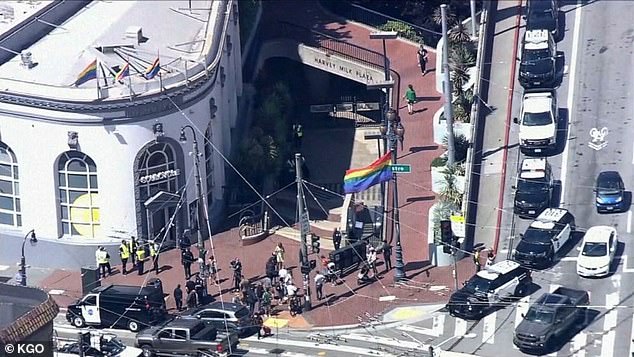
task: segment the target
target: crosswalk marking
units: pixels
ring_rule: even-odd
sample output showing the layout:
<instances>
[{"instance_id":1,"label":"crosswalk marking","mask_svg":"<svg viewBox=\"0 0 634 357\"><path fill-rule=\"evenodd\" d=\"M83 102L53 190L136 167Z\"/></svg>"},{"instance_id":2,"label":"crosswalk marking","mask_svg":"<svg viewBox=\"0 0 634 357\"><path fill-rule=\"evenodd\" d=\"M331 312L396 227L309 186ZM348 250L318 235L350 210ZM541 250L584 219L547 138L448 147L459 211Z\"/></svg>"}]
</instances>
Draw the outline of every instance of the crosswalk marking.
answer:
<instances>
[{"instance_id":1,"label":"crosswalk marking","mask_svg":"<svg viewBox=\"0 0 634 357\"><path fill-rule=\"evenodd\" d=\"M549 293L552 293L560 287L561 287L561 285L555 284L550 284L549 291Z\"/></svg>"},{"instance_id":2,"label":"crosswalk marking","mask_svg":"<svg viewBox=\"0 0 634 357\"><path fill-rule=\"evenodd\" d=\"M346 339L367 342L374 343L382 345L412 349L425 350L427 347L416 342L412 341L405 341L393 338L384 337L373 335L372 336L368 335L352 333L340 336Z\"/></svg>"},{"instance_id":3,"label":"crosswalk marking","mask_svg":"<svg viewBox=\"0 0 634 357\"><path fill-rule=\"evenodd\" d=\"M8 270L10 267L11 266L5 265L0 265L0 271Z\"/></svg>"},{"instance_id":4,"label":"crosswalk marking","mask_svg":"<svg viewBox=\"0 0 634 357\"><path fill-rule=\"evenodd\" d=\"M405 325L401 326L398 326L396 330L410 332L414 333L429 336L438 337L442 334L436 334L435 330L429 328L417 327L409 325Z\"/></svg>"},{"instance_id":5,"label":"crosswalk marking","mask_svg":"<svg viewBox=\"0 0 634 357\"><path fill-rule=\"evenodd\" d=\"M432 329L436 337L442 335L444 329L444 325L446 316L444 314L442 315L438 315L434 316L432 323Z\"/></svg>"},{"instance_id":6,"label":"crosswalk marking","mask_svg":"<svg viewBox=\"0 0 634 357\"><path fill-rule=\"evenodd\" d=\"M617 325L617 317L618 310L613 308L619 304L619 293L617 292L606 294L606 314L604 317L604 322L603 329L604 333L601 345L601 357L609 357L613 356L616 333L615 329Z\"/></svg>"},{"instance_id":7,"label":"crosswalk marking","mask_svg":"<svg viewBox=\"0 0 634 357\"><path fill-rule=\"evenodd\" d=\"M482 342L492 344L494 343L495 328L497 312L495 311L484 317L483 322L483 327Z\"/></svg>"},{"instance_id":8,"label":"crosswalk marking","mask_svg":"<svg viewBox=\"0 0 634 357\"><path fill-rule=\"evenodd\" d=\"M526 296L519 300L518 304L516 306L516 313L514 325L515 329L520 324L523 319L522 315L526 314L529 308L529 306L530 296Z\"/></svg>"},{"instance_id":9,"label":"crosswalk marking","mask_svg":"<svg viewBox=\"0 0 634 357\"><path fill-rule=\"evenodd\" d=\"M467 331L467 321L463 319L459 318L455 318L455 331L454 336L462 336L466 335Z\"/></svg>"},{"instance_id":10,"label":"crosswalk marking","mask_svg":"<svg viewBox=\"0 0 634 357\"><path fill-rule=\"evenodd\" d=\"M572 345L571 349L573 353L572 357L585 357L585 346L587 342L587 334L583 332L580 332L573 338Z\"/></svg>"}]
</instances>

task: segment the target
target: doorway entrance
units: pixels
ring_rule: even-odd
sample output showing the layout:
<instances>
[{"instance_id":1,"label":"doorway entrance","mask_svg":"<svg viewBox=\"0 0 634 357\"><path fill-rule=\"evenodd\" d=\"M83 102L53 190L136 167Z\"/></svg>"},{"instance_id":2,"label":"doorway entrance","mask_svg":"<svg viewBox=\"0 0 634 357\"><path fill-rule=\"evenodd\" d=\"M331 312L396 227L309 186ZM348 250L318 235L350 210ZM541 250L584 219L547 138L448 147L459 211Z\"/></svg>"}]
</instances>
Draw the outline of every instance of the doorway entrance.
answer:
<instances>
[{"instance_id":1,"label":"doorway entrance","mask_svg":"<svg viewBox=\"0 0 634 357\"><path fill-rule=\"evenodd\" d=\"M151 240L158 240L160 242L176 241L176 231L175 227L176 215L175 215L180 196L175 194L163 191L160 191L149 199L144 202L147 212L147 224L148 238Z\"/></svg>"}]
</instances>

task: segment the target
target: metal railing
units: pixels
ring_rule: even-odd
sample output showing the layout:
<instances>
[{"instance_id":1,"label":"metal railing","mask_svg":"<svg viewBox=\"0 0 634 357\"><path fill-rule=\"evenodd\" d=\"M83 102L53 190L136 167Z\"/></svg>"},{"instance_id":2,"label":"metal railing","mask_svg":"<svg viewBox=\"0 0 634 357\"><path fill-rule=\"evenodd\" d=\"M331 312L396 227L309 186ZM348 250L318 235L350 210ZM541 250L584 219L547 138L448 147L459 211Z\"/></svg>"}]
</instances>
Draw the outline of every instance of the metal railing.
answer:
<instances>
[{"instance_id":1,"label":"metal railing","mask_svg":"<svg viewBox=\"0 0 634 357\"><path fill-rule=\"evenodd\" d=\"M271 36L294 40L308 46L323 50L331 54L377 69L383 69L384 63L384 55L368 49L336 38L332 36L298 25L281 21L275 31Z\"/></svg>"},{"instance_id":2,"label":"metal railing","mask_svg":"<svg viewBox=\"0 0 634 357\"><path fill-rule=\"evenodd\" d=\"M442 36L441 32L430 29L387 15L378 12L347 1L337 0L320 0L321 6L331 12L344 18L383 30L398 31L401 37L417 42L422 42L433 47L440 40Z\"/></svg>"}]
</instances>

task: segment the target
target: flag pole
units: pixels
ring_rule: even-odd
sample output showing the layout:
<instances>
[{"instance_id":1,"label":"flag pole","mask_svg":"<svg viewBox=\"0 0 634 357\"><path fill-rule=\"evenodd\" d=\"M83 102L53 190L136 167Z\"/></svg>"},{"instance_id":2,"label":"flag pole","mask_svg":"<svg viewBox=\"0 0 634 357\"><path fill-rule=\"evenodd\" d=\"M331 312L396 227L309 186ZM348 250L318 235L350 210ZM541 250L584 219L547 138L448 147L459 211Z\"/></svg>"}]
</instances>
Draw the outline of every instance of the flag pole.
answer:
<instances>
[{"instance_id":1,"label":"flag pole","mask_svg":"<svg viewBox=\"0 0 634 357\"><path fill-rule=\"evenodd\" d=\"M129 97L130 101L132 101L132 94L131 77L131 67L129 63L129 56L127 59L127 63L126 63L128 67L128 79Z\"/></svg>"}]
</instances>

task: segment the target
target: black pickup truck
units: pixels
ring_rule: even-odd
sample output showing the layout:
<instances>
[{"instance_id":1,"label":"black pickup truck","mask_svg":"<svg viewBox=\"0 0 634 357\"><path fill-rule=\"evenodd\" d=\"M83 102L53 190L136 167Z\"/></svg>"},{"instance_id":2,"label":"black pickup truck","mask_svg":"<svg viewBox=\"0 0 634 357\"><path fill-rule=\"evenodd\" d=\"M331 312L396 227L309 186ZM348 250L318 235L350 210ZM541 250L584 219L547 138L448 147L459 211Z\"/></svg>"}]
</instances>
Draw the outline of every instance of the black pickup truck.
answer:
<instances>
[{"instance_id":1,"label":"black pickup truck","mask_svg":"<svg viewBox=\"0 0 634 357\"><path fill-rule=\"evenodd\" d=\"M589 296L586 291L576 290L563 287L560 287L552 293L543 294L537 301L530 306L528 311L523 317L523 321L515 328L513 342L520 350L529 351L543 351L547 350L555 340L573 328L585 314L589 303Z\"/></svg>"},{"instance_id":2,"label":"black pickup truck","mask_svg":"<svg viewBox=\"0 0 634 357\"><path fill-rule=\"evenodd\" d=\"M204 356L211 356L215 357L228 356L231 352L235 350L239 341L237 333L225 334L221 333L208 323L196 320L190 320L176 319L167 322L160 326L155 327L151 327L137 334L135 345L143 350L143 357L148 357L157 355L162 356L189 356L193 357Z\"/></svg>"}]
</instances>

